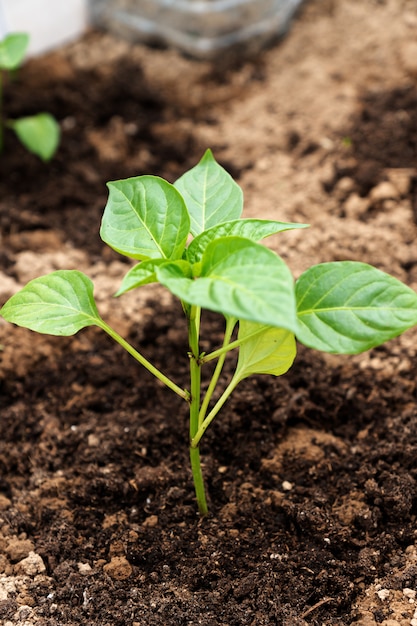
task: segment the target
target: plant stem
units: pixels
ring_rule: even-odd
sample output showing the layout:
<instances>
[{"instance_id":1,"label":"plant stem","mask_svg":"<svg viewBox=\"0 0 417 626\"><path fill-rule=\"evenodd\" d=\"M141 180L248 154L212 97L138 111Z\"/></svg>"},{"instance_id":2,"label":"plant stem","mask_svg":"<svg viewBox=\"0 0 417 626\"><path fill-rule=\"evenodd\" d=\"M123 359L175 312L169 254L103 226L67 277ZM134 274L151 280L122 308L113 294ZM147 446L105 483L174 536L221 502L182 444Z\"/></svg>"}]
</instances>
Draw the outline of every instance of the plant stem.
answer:
<instances>
[{"instance_id":1,"label":"plant stem","mask_svg":"<svg viewBox=\"0 0 417 626\"><path fill-rule=\"evenodd\" d=\"M240 379L234 376L215 405L198 429L195 435L191 440L191 448L198 448L201 439L208 427L216 416L237 385L240 381Z\"/></svg>"},{"instance_id":2,"label":"plant stem","mask_svg":"<svg viewBox=\"0 0 417 626\"><path fill-rule=\"evenodd\" d=\"M190 393L186 390L182 389L161 372L154 366L124 339L115 331L102 320L96 322L96 324L100 326L106 333L120 345L144 367L158 379L178 395L188 402L190 399Z\"/></svg>"},{"instance_id":3,"label":"plant stem","mask_svg":"<svg viewBox=\"0 0 417 626\"><path fill-rule=\"evenodd\" d=\"M199 413L199 428L204 421L209 404L213 393L215 389L224 364L227 352L223 352L219 358L202 404ZM226 327L222 347L224 348L229 345L231 336L236 323L236 318L228 317L226 320Z\"/></svg>"},{"instance_id":4,"label":"plant stem","mask_svg":"<svg viewBox=\"0 0 417 626\"><path fill-rule=\"evenodd\" d=\"M197 502L200 515L204 517L208 515L208 507L206 499L204 482L201 467L200 453L199 446L193 447L190 446L189 452L194 485Z\"/></svg>"},{"instance_id":5,"label":"plant stem","mask_svg":"<svg viewBox=\"0 0 417 626\"><path fill-rule=\"evenodd\" d=\"M191 390L190 407L190 419L189 428L190 442L195 436L199 427L199 413L201 389L201 368L199 354L199 336L201 309L196 306L191 306L189 313L188 320L189 327L190 367ZM196 497L200 514L205 517L208 513L204 484L201 467L200 454L199 446L190 446L190 459Z\"/></svg>"}]
</instances>

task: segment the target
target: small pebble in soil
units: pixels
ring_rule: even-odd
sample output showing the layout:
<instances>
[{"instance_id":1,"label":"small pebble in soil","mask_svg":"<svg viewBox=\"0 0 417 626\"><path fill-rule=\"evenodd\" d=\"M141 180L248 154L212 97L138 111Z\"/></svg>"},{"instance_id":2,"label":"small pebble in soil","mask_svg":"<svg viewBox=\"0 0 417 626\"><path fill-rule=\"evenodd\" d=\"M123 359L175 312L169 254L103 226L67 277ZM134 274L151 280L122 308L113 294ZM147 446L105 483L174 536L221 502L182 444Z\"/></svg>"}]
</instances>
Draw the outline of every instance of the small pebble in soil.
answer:
<instances>
[{"instance_id":1,"label":"small pebble in soil","mask_svg":"<svg viewBox=\"0 0 417 626\"><path fill-rule=\"evenodd\" d=\"M416 590L408 588L404 588L403 591L404 596L408 598L410 602L411 603L413 603L415 601L416 597Z\"/></svg>"},{"instance_id":2,"label":"small pebble in soil","mask_svg":"<svg viewBox=\"0 0 417 626\"><path fill-rule=\"evenodd\" d=\"M382 588L377 591L377 594L380 600L383 601L387 600L388 599L390 595L390 591L388 589Z\"/></svg>"}]
</instances>

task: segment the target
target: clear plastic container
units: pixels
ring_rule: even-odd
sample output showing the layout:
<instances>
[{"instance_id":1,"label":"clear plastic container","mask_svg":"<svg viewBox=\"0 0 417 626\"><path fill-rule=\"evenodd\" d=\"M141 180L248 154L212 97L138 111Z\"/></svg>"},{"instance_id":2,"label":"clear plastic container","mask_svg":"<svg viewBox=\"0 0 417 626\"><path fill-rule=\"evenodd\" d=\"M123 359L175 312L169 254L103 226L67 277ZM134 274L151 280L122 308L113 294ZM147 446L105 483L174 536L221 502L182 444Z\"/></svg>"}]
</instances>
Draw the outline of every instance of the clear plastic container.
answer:
<instances>
[{"instance_id":1,"label":"clear plastic container","mask_svg":"<svg viewBox=\"0 0 417 626\"><path fill-rule=\"evenodd\" d=\"M291 18L302 0L90 0L93 23L133 40L173 46L192 56L203 59L214 58L229 50L239 50L242 54L256 52L268 43L287 32Z\"/></svg>"}]
</instances>

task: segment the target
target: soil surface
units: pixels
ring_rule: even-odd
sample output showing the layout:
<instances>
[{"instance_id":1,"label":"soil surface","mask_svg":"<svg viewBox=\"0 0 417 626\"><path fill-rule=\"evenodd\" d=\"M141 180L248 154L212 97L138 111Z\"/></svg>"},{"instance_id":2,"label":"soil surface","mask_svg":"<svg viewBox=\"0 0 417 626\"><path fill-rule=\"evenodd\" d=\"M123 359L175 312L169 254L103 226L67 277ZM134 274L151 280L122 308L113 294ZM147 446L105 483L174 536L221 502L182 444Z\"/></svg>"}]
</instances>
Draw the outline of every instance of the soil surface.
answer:
<instances>
[{"instance_id":1,"label":"soil surface","mask_svg":"<svg viewBox=\"0 0 417 626\"><path fill-rule=\"evenodd\" d=\"M198 519L188 461L186 404L167 390L101 332L91 328L65 339L42 336L4 323L0 323L0 623L6 626L200 626L345 626L415 626L417 622L417 389L416 330L370 352L352 357L328 356L299 347L296 363L285 378L258 376L243 382L206 435L202 448L211 515ZM59 119L63 138L57 155L47 166L25 152L10 133L0 165L1 303L32 278L58 268L79 268L94 279L100 314L182 387L188 385L187 333L179 304L164 290L151 285L117 299L111 298L130 264L104 245L97 234L110 180L147 173L160 175L172 181L197 162L208 147L245 190L245 216L309 222L311 229L280 234L267 241L288 262L295 276L313 263L345 259L368 261L417 289L417 14L415 0L311 0L304 5L287 37L253 59L224 58L215 62L195 62L172 50L152 49L93 31L63 49L29 61L14 83L5 87L5 110L10 117L48 110ZM213 313L204 317L204 351L219 346L223 322ZM226 384L233 362L226 369L222 384Z\"/></svg>"}]
</instances>

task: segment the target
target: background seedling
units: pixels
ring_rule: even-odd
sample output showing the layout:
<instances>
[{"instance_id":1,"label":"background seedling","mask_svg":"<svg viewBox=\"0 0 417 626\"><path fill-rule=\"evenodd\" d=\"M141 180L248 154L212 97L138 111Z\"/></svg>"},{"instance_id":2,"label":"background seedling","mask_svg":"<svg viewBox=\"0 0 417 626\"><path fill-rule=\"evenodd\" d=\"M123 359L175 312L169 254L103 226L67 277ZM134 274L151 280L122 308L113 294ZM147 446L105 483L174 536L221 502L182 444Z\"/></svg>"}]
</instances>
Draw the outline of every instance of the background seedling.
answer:
<instances>
[{"instance_id":1,"label":"background seedling","mask_svg":"<svg viewBox=\"0 0 417 626\"><path fill-rule=\"evenodd\" d=\"M13 73L22 65L29 42L29 36L25 33L11 33L0 41L0 153L4 148L4 127L12 129L26 149L36 155L44 161L50 160L54 155L59 144L60 130L58 123L51 114L43 112L34 115L22 117L18 119L3 119L3 91L4 75Z\"/></svg>"},{"instance_id":2,"label":"background seedling","mask_svg":"<svg viewBox=\"0 0 417 626\"><path fill-rule=\"evenodd\" d=\"M350 354L362 352L393 338L417 323L417 294L395 278L367 264L348 261L326 263L313 266L301 275L295 283L288 267L276 253L258 242L264 238L289 229L302 228L306 225L267 220L241 219L243 198L241 189L207 151L198 165L187 172L173 185L156 176L141 176L108 183L109 197L104 212L101 228L101 238L119 253L140 261L125 275L117 296L151 282L159 282L181 300L188 328L188 352L190 364L190 385L184 389L160 371L101 318L94 300L92 281L78 270L61 270L31 281L2 307L0 314L8 321L42 333L69 336L90 325L99 326L155 376L189 404L190 460L200 515L206 515L208 510L200 460L200 444L205 432L240 381L254 374L282 375L290 368L296 355L296 339L311 348L333 353ZM225 329L222 346L207 354L200 351L200 322L204 308L224 315ZM234 376L214 404L211 399L219 382L226 357L234 351L238 352ZM201 394L201 369L210 361L217 362L205 395Z\"/></svg>"}]
</instances>

